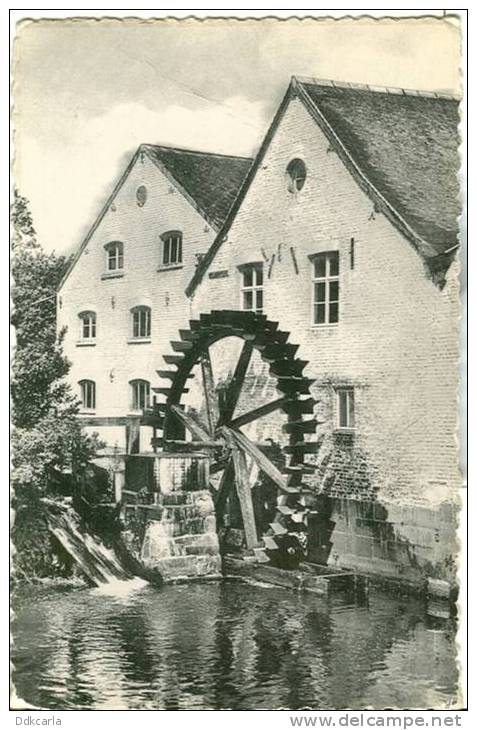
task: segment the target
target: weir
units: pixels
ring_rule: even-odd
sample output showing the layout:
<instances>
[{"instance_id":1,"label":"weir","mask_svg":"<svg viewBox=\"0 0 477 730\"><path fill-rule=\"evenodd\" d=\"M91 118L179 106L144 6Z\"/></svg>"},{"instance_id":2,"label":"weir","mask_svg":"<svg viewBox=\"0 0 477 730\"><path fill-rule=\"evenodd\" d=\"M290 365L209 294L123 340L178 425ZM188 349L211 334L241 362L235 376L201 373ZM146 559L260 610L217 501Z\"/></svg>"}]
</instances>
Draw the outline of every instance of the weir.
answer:
<instances>
[{"instance_id":1,"label":"weir","mask_svg":"<svg viewBox=\"0 0 477 730\"><path fill-rule=\"evenodd\" d=\"M96 587L114 581L131 579L132 575L124 569L113 550L105 546L102 541L88 533L80 517L72 507L65 507L62 511L49 512L49 530L73 559L87 579Z\"/></svg>"}]
</instances>

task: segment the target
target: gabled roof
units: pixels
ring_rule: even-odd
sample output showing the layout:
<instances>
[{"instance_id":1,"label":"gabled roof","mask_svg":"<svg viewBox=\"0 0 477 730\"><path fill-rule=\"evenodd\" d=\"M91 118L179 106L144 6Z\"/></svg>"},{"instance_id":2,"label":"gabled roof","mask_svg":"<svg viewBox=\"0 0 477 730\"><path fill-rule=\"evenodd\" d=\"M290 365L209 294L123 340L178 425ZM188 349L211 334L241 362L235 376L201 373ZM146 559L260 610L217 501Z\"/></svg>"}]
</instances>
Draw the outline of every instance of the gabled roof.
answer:
<instances>
[{"instance_id":1,"label":"gabled roof","mask_svg":"<svg viewBox=\"0 0 477 730\"><path fill-rule=\"evenodd\" d=\"M198 267L186 291L188 295L192 294L213 259L229 229L291 99L298 96L356 181L372 200L377 211L382 212L408 239L428 264L429 272L434 276L447 267L458 244L458 219L460 208L458 175L459 165L459 101L448 95L293 77L291 83L259 150L258 154L217 238Z\"/></svg>"},{"instance_id":2,"label":"gabled roof","mask_svg":"<svg viewBox=\"0 0 477 730\"><path fill-rule=\"evenodd\" d=\"M167 170L174 180L187 194L195 203L199 211L217 229L222 225L253 161L251 158L247 158L153 145L141 145L150 158L163 169Z\"/></svg>"},{"instance_id":3,"label":"gabled roof","mask_svg":"<svg viewBox=\"0 0 477 730\"><path fill-rule=\"evenodd\" d=\"M297 79L297 85L328 123L364 175L416 234L432 246L439 255L457 243L460 208L458 175L459 167L458 145L459 103L456 98L433 93L339 85L308 79Z\"/></svg>"},{"instance_id":4,"label":"gabled roof","mask_svg":"<svg viewBox=\"0 0 477 730\"><path fill-rule=\"evenodd\" d=\"M139 156L146 155L174 185L209 224L217 231L222 225L252 163L253 159L149 144L141 144L118 181L95 221L73 256L71 263L59 285L60 289L74 267L81 254L105 215L132 169Z\"/></svg>"}]
</instances>

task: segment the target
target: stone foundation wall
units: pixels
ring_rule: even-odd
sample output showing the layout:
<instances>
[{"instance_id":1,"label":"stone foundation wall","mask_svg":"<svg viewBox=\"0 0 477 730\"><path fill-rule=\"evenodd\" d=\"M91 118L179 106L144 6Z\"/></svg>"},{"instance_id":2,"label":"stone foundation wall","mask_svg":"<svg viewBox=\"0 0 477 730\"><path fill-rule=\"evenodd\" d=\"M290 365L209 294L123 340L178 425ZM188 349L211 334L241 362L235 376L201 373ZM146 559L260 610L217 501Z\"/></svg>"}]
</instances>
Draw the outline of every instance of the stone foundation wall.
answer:
<instances>
[{"instance_id":1,"label":"stone foundation wall","mask_svg":"<svg viewBox=\"0 0 477 730\"><path fill-rule=\"evenodd\" d=\"M141 568L146 578L154 582L170 582L203 578L216 578L221 576L221 561L213 501L208 486L209 463L207 458L199 455L162 454L157 456L131 456L126 462L126 487L128 491L121 510L121 517L123 525L122 540L127 551Z\"/></svg>"},{"instance_id":2,"label":"stone foundation wall","mask_svg":"<svg viewBox=\"0 0 477 730\"><path fill-rule=\"evenodd\" d=\"M321 496L317 498L316 514L309 518L309 560L347 569L355 569L361 573L399 581L414 587L423 587L427 577L448 581L452 586L456 585L456 557L458 550L457 532L459 515L456 506L450 503L443 503L435 510L418 506L404 506Z\"/></svg>"}]
</instances>

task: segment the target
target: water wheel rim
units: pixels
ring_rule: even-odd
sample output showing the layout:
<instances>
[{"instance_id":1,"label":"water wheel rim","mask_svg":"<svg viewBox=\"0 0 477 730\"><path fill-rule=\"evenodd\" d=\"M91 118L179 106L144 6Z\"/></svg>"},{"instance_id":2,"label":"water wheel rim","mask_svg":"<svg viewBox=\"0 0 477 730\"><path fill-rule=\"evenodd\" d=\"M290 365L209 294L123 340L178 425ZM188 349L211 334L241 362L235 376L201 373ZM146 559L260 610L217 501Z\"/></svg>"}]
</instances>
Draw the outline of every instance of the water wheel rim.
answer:
<instances>
[{"instance_id":1,"label":"water wheel rim","mask_svg":"<svg viewBox=\"0 0 477 730\"><path fill-rule=\"evenodd\" d=\"M209 357L212 345L225 338L236 337L244 341L239 360L245 352L249 353L247 366L254 351L258 352L263 362L268 364L270 372L276 380L280 395L277 406L286 416L286 432L289 444L287 448L289 454L286 477L273 479L282 492L299 496L303 480L303 473L300 467L305 465L304 434L315 433L316 421L303 419L305 414L310 412L310 385L314 382L302 374L307 363L296 357L299 347L288 342L289 333L279 329L278 323L271 321L264 315L236 310L214 310L209 314L201 315L199 319L190 321L190 328L179 331L180 340L171 343L173 352L182 352L181 357L167 356L177 370L170 372L171 383L169 389L160 389L166 396L163 426L164 445L167 449L168 438L178 433L177 425L178 415L175 409L180 408L183 395L187 392L186 385L194 367ZM243 451L247 445L243 440L245 436L235 421L243 421L244 415L234 418L234 411L240 397L240 391L225 417L219 412L218 431L227 429L228 458L223 460L225 474L226 465L235 458L230 439ZM208 435L215 439L217 434L215 430ZM246 375L246 368L240 385L242 388ZM302 395L308 396L304 401Z\"/></svg>"}]
</instances>

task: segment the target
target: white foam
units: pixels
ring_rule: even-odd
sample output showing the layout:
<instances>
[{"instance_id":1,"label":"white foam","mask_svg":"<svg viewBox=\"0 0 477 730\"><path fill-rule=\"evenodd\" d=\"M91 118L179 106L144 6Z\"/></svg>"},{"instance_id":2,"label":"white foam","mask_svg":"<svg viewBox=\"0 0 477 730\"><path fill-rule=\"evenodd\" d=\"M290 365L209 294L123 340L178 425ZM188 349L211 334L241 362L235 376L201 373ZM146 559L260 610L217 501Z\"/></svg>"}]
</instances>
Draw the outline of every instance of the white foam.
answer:
<instances>
[{"instance_id":1,"label":"white foam","mask_svg":"<svg viewBox=\"0 0 477 730\"><path fill-rule=\"evenodd\" d=\"M148 582L139 577L124 580L120 579L112 580L104 584L92 589L92 592L97 595L109 595L119 597L127 596L136 591L140 590L150 584Z\"/></svg>"}]
</instances>

